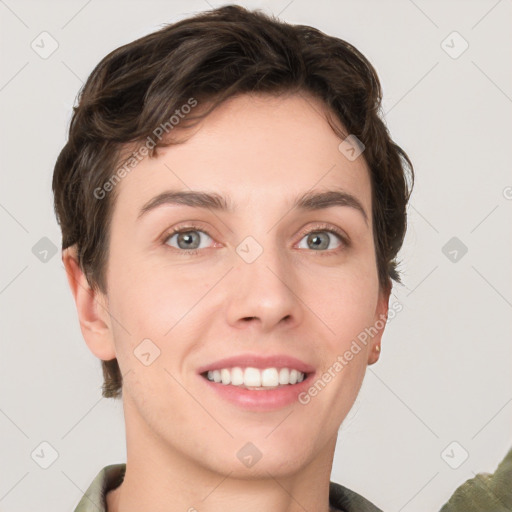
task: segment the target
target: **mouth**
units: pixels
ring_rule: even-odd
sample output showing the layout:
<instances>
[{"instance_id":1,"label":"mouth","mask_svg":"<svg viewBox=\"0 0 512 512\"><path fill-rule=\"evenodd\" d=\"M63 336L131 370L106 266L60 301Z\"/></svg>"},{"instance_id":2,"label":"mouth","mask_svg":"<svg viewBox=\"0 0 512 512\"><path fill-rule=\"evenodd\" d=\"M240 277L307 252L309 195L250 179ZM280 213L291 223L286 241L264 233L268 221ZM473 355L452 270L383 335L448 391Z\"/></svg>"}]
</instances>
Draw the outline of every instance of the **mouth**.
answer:
<instances>
[{"instance_id":1,"label":"mouth","mask_svg":"<svg viewBox=\"0 0 512 512\"><path fill-rule=\"evenodd\" d=\"M254 391L266 391L293 386L300 383L309 378L312 373L303 372L295 368L285 367L271 367L267 368L241 367L238 366L205 371L199 374L209 382L221 384L225 386L234 386L243 389Z\"/></svg>"},{"instance_id":2,"label":"mouth","mask_svg":"<svg viewBox=\"0 0 512 512\"><path fill-rule=\"evenodd\" d=\"M300 394L304 392L310 385L316 371L315 367L298 358L286 354L266 355L251 353L245 353L218 360L205 365L196 370L200 379L206 384L207 393L213 392L212 397L219 397L222 401L230 403L239 409L256 412L269 412L290 406L297 402Z\"/></svg>"}]
</instances>

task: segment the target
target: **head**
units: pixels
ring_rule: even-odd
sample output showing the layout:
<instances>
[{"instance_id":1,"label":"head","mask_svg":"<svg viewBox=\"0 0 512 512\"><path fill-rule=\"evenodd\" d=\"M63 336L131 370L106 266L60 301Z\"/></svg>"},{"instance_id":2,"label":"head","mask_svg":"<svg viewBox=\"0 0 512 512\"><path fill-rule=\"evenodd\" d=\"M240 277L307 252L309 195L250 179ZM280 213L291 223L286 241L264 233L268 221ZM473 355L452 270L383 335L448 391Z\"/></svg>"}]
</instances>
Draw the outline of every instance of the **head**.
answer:
<instances>
[{"instance_id":1,"label":"head","mask_svg":"<svg viewBox=\"0 0 512 512\"><path fill-rule=\"evenodd\" d=\"M205 428L205 412L189 396L202 397L202 381L196 370L215 360L241 353L290 354L311 364L318 380L366 329L379 326L321 392L293 412L298 421L283 425L271 440L259 435L273 422L255 418L249 433L270 449L273 443L303 443L308 435L310 449L299 456L312 457L334 434L356 399L367 365L376 363L393 282L400 282L397 257L406 232L406 207L412 187L413 168L405 152L393 142L380 116L381 89L376 72L364 56L349 43L306 26L293 26L237 6L226 6L171 25L113 51L96 66L82 89L70 123L69 138L56 163L53 181L56 214L62 230L63 259L77 306L84 339L103 365L105 398L123 396L150 429L171 444L180 438L181 448L194 455L195 443L211 435ZM234 433L247 432L247 416L222 403L219 412ZM289 436L308 417L308 434ZM173 193L193 191L209 193L185 197ZM211 466L220 463L212 453Z\"/></svg>"}]
</instances>

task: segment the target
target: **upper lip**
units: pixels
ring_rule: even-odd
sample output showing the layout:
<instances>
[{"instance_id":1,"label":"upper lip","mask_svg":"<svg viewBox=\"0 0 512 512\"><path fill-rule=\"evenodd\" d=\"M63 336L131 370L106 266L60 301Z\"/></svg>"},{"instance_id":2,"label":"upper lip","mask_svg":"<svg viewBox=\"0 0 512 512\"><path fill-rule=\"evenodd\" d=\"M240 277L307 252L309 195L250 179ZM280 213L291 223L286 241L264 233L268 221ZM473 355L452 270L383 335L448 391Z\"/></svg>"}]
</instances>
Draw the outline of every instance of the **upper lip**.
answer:
<instances>
[{"instance_id":1,"label":"upper lip","mask_svg":"<svg viewBox=\"0 0 512 512\"><path fill-rule=\"evenodd\" d=\"M271 368L286 368L295 369L303 373L311 373L315 371L314 367L304 362L297 358L284 354L280 354L267 356L263 356L254 354L243 354L221 359L211 363L201 366L198 370L199 374L209 371L218 370L225 368L242 367L251 367L260 369Z\"/></svg>"}]
</instances>

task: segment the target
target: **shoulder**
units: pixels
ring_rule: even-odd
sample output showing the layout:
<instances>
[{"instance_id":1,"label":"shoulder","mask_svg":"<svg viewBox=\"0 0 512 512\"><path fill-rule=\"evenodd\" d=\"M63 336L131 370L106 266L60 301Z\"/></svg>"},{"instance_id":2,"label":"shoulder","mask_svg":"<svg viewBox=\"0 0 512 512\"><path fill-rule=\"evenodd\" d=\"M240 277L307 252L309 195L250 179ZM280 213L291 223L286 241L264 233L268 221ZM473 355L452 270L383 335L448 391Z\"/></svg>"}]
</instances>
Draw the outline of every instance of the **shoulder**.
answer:
<instances>
[{"instance_id":1,"label":"shoulder","mask_svg":"<svg viewBox=\"0 0 512 512\"><path fill-rule=\"evenodd\" d=\"M458 487L449 500L442 508L440 512L479 512L483 510L491 510L494 512L510 512L512 508L512 449L510 449L493 474L485 473L478 473L475 477L468 480Z\"/></svg>"},{"instance_id":2,"label":"shoulder","mask_svg":"<svg viewBox=\"0 0 512 512\"><path fill-rule=\"evenodd\" d=\"M331 506L342 512L384 512L359 494L341 485L331 481L330 484L329 499Z\"/></svg>"},{"instance_id":3,"label":"shoulder","mask_svg":"<svg viewBox=\"0 0 512 512\"><path fill-rule=\"evenodd\" d=\"M106 512L106 506L105 497L107 493L120 485L124 478L126 467L125 463L107 465L98 473L90 485L82 498L73 512Z\"/></svg>"}]
</instances>

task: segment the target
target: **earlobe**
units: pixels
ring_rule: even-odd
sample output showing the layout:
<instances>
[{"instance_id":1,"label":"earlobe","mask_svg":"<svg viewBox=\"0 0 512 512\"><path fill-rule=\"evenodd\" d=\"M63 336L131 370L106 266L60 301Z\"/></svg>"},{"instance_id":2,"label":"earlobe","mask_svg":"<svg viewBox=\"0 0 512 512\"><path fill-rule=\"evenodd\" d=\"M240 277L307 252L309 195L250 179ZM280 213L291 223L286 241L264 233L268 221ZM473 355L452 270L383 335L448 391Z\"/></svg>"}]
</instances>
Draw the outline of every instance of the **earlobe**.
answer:
<instances>
[{"instance_id":1,"label":"earlobe","mask_svg":"<svg viewBox=\"0 0 512 512\"><path fill-rule=\"evenodd\" d=\"M391 291L391 287L388 290L380 291L374 322L374 327L379 331L372 338L372 342L368 354L368 365L374 364L379 360L381 349L381 340L387 321L389 306L389 298Z\"/></svg>"},{"instance_id":2,"label":"earlobe","mask_svg":"<svg viewBox=\"0 0 512 512\"><path fill-rule=\"evenodd\" d=\"M99 291L94 289L90 286L84 273L80 267L76 253L76 245L63 250L62 259L66 272L68 281L76 306L82 334L91 352L101 360L110 360L116 357L109 312L108 313L106 296Z\"/></svg>"}]
</instances>

